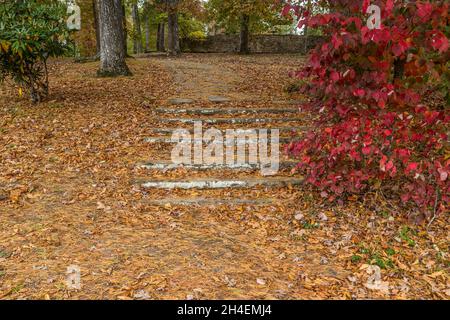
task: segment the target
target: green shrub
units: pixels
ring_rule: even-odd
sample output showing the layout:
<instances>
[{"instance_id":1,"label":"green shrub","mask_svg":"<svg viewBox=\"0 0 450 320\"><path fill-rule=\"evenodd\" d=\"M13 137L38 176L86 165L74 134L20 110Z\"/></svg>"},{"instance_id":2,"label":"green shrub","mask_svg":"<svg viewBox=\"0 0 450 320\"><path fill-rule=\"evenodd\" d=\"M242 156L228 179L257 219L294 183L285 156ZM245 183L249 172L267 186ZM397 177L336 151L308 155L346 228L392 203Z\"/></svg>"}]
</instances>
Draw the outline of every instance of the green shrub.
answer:
<instances>
[{"instance_id":1,"label":"green shrub","mask_svg":"<svg viewBox=\"0 0 450 320\"><path fill-rule=\"evenodd\" d=\"M188 39L193 40L206 40L207 36L206 36L205 32L201 31L195 31L188 34Z\"/></svg>"},{"instance_id":2,"label":"green shrub","mask_svg":"<svg viewBox=\"0 0 450 320\"><path fill-rule=\"evenodd\" d=\"M205 24L200 21L188 15L184 14L180 14L179 17L179 26L180 38L185 39L201 39L205 37ZM195 36L199 37L200 38L195 38Z\"/></svg>"},{"instance_id":3,"label":"green shrub","mask_svg":"<svg viewBox=\"0 0 450 320\"><path fill-rule=\"evenodd\" d=\"M11 77L20 87L20 94L24 88L30 95L33 103L39 102L48 95L48 79L47 62L48 58L64 55L70 47L69 34L65 18L66 6L57 0L0 0L0 81L4 81L6 77Z\"/></svg>"}]
</instances>

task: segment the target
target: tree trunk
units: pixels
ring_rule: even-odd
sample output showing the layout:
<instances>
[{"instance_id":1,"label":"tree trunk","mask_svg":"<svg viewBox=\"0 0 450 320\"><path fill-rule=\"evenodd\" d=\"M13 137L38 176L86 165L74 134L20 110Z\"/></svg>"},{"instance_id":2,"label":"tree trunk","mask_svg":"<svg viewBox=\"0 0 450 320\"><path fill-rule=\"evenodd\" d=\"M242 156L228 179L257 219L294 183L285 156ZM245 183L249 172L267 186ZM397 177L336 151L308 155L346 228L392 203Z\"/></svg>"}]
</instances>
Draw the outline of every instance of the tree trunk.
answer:
<instances>
[{"instance_id":1,"label":"tree trunk","mask_svg":"<svg viewBox=\"0 0 450 320\"><path fill-rule=\"evenodd\" d=\"M125 61L126 54L125 54L123 22L123 12L120 0L101 0L99 4L100 30L101 43L100 44L101 51L100 68L98 71L98 76L132 75Z\"/></svg>"},{"instance_id":2,"label":"tree trunk","mask_svg":"<svg viewBox=\"0 0 450 320\"><path fill-rule=\"evenodd\" d=\"M250 16L247 14L242 14L241 18L240 35L240 45L239 52L242 54L248 54L250 53L249 46L249 28Z\"/></svg>"},{"instance_id":3,"label":"tree trunk","mask_svg":"<svg viewBox=\"0 0 450 320\"><path fill-rule=\"evenodd\" d=\"M305 55L308 51L308 27L306 24L304 27L304 53Z\"/></svg>"},{"instance_id":4,"label":"tree trunk","mask_svg":"<svg viewBox=\"0 0 450 320\"><path fill-rule=\"evenodd\" d=\"M124 46L125 56L128 56L128 42L127 44L128 34L127 24L126 15L126 10L124 2L122 5L122 22L123 26L124 42ZM101 1L103 0L98 0Z\"/></svg>"},{"instance_id":5,"label":"tree trunk","mask_svg":"<svg viewBox=\"0 0 450 320\"><path fill-rule=\"evenodd\" d=\"M145 52L149 52L150 50L150 22L149 17L147 14L145 17Z\"/></svg>"},{"instance_id":6,"label":"tree trunk","mask_svg":"<svg viewBox=\"0 0 450 320\"><path fill-rule=\"evenodd\" d=\"M160 45L161 51L164 52L166 51L166 24L164 21L161 25L161 30Z\"/></svg>"},{"instance_id":7,"label":"tree trunk","mask_svg":"<svg viewBox=\"0 0 450 320\"><path fill-rule=\"evenodd\" d=\"M96 35L96 50L97 52L96 54L97 58L100 54L101 50L100 46L101 48L100 41L101 43L100 34L99 15L99 0L93 0L93 7L94 19L94 23Z\"/></svg>"},{"instance_id":8,"label":"tree trunk","mask_svg":"<svg viewBox=\"0 0 450 320\"><path fill-rule=\"evenodd\" d=\"M161 29L161 23L158 23L157 29L156 44L156 49L158 52L161 51L160 45Z\"/></svg>"},{"instance_id":9,"label":"tree trunk","mask_svg":"<svg viewBox=\"0 0 450 320\"><path fill-rule=\"evenodd\" d=\"M308 26L306 23L304 26L304 54L307 54L308 50L309 41L308 36ZM307 8L308 12L310 11L311 7L311 2L312 1L308 0L306 10Z\"/></svg>"},{"instance_id":10,"label":"tree trunk","mask_svg":"<svg viewBox=\"0 0 450 320\"><path fill-rule=\"evenodd\" d=\"M132 5L132 9L133 29L133 52L136 54L142 53L142 37L141 24L137 2L136 0Z\"/></svg>"},{"instance_id":11,"label":"tree trunk","mask_svg":"<svg viewBox=\"0 0 450 320\"><path fill-rule=\"evenodd\" d=\"M157 51L162 52L166 51L165 50L165 23L160 23L158 24L157 43Z\"/></svg>"},{"instance_id":12,"label":"tree trunk","mask_svg":"<svg viewBox=\"0 0 450 320\"><path fill-rule=\"evenodd\" d=\"M169 55L177 55L181 52L180 48L179 39L178 15L178 11L170 11L168 15L168 43Z\"/></svg>"}]
</instances>

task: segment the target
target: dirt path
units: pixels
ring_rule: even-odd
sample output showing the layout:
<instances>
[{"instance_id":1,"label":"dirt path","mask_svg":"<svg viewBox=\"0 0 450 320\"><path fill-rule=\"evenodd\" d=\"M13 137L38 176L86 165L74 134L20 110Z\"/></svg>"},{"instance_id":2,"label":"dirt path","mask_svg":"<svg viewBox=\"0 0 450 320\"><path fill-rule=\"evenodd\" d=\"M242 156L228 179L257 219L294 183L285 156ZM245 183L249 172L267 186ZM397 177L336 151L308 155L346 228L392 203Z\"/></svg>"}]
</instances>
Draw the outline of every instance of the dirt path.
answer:
<instances>
[{"instance_id":1,"label":"dirt path","mask_svg":"<svg viewBox=\"0 0 450 320\"><path fill-rule=\"evenodd\" d=\"M435 274L445 262L445 249L449 241L439 219L430 235L416 236L403 230L404 222L376 214L372 206L352 203L345 207L327 208L314 195L292 186L273 188L258 186L247 189L193 190L145 190L135 183L137 179L201 179L214 177L224 179L255 177L255 172L236 172L228 170L192 172L183 168L167 171L141 169L136 165L143 161L168 159L171 145L146 143L145 138L154 134L152 130L169 127L161 120L174 116L162 115L155 110L173 97L189 97L195 101L189 107L202 108L218 107L204 98L210 95L224 95L234 99L222 107L245 108L267 108L273 99L290 99L281 90L288 81L285 73L299 62L295 56L259 56L257 60L253 57L189 55L176 60L176 69L168 59L136 59L129 62L135 76L129 78L95 79L96 64L76 64L61 60L51 66L52 95L49 101L35 108L16 96L16 91L2 86L0 100L0 299L59 299L99 298L114 299L167 299L256 298L263 299L444 297L447 286L445 275ZM391 261L396 268L382 270L383 280L389 283L389 291L370 290L365 285L369 276L366 270L370 257L361 248ZM69 289L66 284L66 270L72 264L81 268L81 290ZM191 199L200 197L206 199L224 199L228 201L200 205L170 204L164 198ZM271 200L261 204L229 203L244 196L248 200ZM399 238L399 230L418 244L414 248ZM384 255L386 247L395 249L395 256ZM288 170L280 172L282 177L290 177ZM425 257L416 264L417 256ZM249 104L247 97L256 99Z\"/></svg>"},{"instance_id":2,"label":"dirt path","mask_svg":"<svg viewBox=\"0 0 450 320\"><path fill-rule=\"evenodd\" d=\"M232 56L219 54L213 55L191 55L187 54L180 58L168 58L158 59L159 64L172 74L175 85L171 93L171 98L185 97L200 101L207 101L210 96L223 96L235 101L260 101L269 98L273 100L285 98L282 87L290 81L285 77L281 79L280 74L286 74L298 66L293 63L294 59L301 61L303 57L289 56L272 56L272 59L281 59L274 64L270 64L266 56L262 56L259 62L257 61L260 57L250 56ZM271 87L278 81L278 93ZM259 87L261 83L266 84L266 88ZM259 77L258 81L254 81L255 77ZM265 70L263 74L259 71Z\"/></svg>"},{"instance_id":3,"label":"dirt path","mask_svg":"<svg viewBox=\"0 0 450 320\"><path fill-rule=\"evenodd\" d=\"M239 76L228 70L219 69L219 66L215 65L178 59L166 59L161 61L161 64L173 74L176 87L175 91L172 96L174 98L181 96L183 97L201 100L207 100L209 96L228 96L232 90L239 82Z\"/></svg>"}]
</instances>

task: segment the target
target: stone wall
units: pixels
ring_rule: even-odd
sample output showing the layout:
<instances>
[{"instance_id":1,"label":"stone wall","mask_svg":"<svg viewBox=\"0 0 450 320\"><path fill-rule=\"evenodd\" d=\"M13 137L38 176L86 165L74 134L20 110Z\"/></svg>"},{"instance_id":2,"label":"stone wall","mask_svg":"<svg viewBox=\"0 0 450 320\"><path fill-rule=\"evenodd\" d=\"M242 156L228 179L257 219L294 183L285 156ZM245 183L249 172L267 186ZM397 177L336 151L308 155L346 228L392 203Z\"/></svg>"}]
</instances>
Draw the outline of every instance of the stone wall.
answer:
<instances>
[{"instance_id":1,"label":"stone wall","mask_svg":"<svg viewBox=\"0 0 450 320\"><path fill-rule=\"evenodd\" d=\"M304 53L305 49L304 36L296 35L253 35L250 39L250 51L253 53ZM182 51L186 52L207 53L234 53L239 51L239 35L228 35L222 34L220 35L209 36L204 40L195 40L183 39L181 42ZM319 36L308 36L308 50L314 47L323 38Z\"/></svg>"}]
</instances>

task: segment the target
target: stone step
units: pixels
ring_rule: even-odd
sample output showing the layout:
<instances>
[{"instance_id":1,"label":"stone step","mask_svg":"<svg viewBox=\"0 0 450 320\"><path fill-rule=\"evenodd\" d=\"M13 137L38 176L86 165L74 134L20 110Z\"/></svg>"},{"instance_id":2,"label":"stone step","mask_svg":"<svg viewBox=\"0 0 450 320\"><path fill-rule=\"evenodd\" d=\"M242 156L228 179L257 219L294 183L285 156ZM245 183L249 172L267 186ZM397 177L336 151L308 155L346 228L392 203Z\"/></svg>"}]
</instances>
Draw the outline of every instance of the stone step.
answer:
<instances>
[{"instance_id":1,"label":"stone step","mask_svg":"<svg viewBox=\"0 0 450 320\"><path fill-rule=\"evenodd\" d=\"M305 100L273 100L272 102L273 104L286 105L299 105L305 103Z\"/></svg>"},{"instance_id":2,"label":"stone step","mask_svg":"<svg viewBox=\"0 0 450 320\"><path fill-rule=\"evenodd\" d=\"M147 143L166 143L164 144L173 143L178 143L178 141L174 142L173 142L171 137L169 136L164 136L162 137L148 137L143 140ZM263 142L271 141L270 138L268 139L262 139L258 140L252 139L236 139L235 141L231 141L231 144L250 144L250 143L254 144L260 142L265 143ZM279 139L279 143L288 143L292 141L293 140L292 138L284 137L280 137ZM201 142L205 144L211 144L208 142L206 142L202 139L191 139L192 144L193 143L199 143ZM226 146L226 140L224 139L225 140L221 143ZM219 144L219 142L215 140L213 144Z\"/></svg>"},{"instance_id":3,"label":"stone step","mask_svg":"<svg viewBox=\"0 0 450 320\"><path fill-rule=\"evenodd\" d=\"M172 98L174 99L170 99L169 102L170 104L175 105L190 104L194 102L194 100L189 98Z\"/></svg>"},{"instance_id":4,"label":"stone step","mask_svg":"<svg viewBox=\"0 0 450 320\"><path fill-rule=\"evenodd\" d=\"M216 170L257 170L261 169L261 164L253 164L245 163L241 164L237 163L229 164L223 163L225 164L176 164L168 160L166 161L162 161L155 161L144 163L138 164L138 167L143 169L164 171L175 170L181 168L197 171ZM295 167L298 163L298 161L280 161L279 167L282 169Z\"/></svg>"},{"instance_id":5,"label":"stone step","mask_svg":"<svg viewBox=\"0 0 450 320\"><path fill-rule=\"evenodd\" d=\"M244 124L263 123L286 122L299 122L305 120L301 118L218 118L208 119L176 118L159 118L158 121L165 123L176 123L193 124L196 122L201 122L204 124Z\"/></svg>"},{"instance_id":6,"label":"stone step","mask_svg":"<svg viewBox=\"0 0 450 320\"><path fill-rule=\"evenodd\" d=\"M194 99L188 98L172 98L168 100L168 103L172 105L176 105L191 104L195 102ZM274 104L283 105L299 105L305 102L304 100L274 100L270 103ZM217 103L224 103L231 102L231 99L226 97L220 96L209 96L208 99L210 102ZM250 100L246 102L260 102L260 100Z\"/></svg>"},{"instance_id":7,"label":"stone step","mask_svg":"<svg viewBox=\"0 0 450 320\"><path fill-rule=\"evenodd\" d=\"M218 103L224 103L229 102L232 100L226 97L220 96L209 96L208 99L211 102L216 103L220 104Z\"/></svg>"},{"instance_id":8,"label":"stone step","mask_svg":"<svg viewBox=\"0 0 450 320\"><path fill-rule=\"evenodd\" d=\"M218 179L210 178L200 179L200 178L189 180L150 180L137 182L140 186L146 189L222 189L231 188L235 189L238 188L250 188L258 186L267 187L285 187L303 184L303 179L287 177L275 177L273 178L263 178L233 179Z\"/></svg>"},{"instance_id":9,"label":"stone step","mask_svg":"<svg viewBox=\"0 0 450 320\"><path fill-rule=\"evenodd\" d=\"M154 200L149 200L145 201L146 204L160 206L219 206L223 205L232 206L240 206L244 205L257 206L261 206L268 205L276 203L275 199L268 198L258 199L229 199L207 198L197 197L195 198L169 198Z\"/></svg>"},{"instance_id":10,"label":"stone step","mask_svg":"<svg viewBox=\"0 0 450 320\"><path fill-rule=\"evenodd\" d=\"M291 126L293 127L289 127L267 128L259 128L262 129L278 129L281 133L302 132L306 131L312 128L304 126L297 126L295 127ZM175 131L181 129L179 128L152 128L148 130L150 131L157 134L171 134ZM243 133L247 130L243 129L235 129L237 134L241 132ZM185 128L185 130L188 130L192 135L193 131L192 126L191 128ZM217 128L225 135L225 129ZM258 130L258 127L253 129Z\"/></svg>"},{"instance_id":11,"label":"stone step","mask_svg":"<svg viewBox=\"0 0 450 320\"><path fill-rule=\"evenodd\" d=\"M169 108L161 107L154 110L158 113L165 114L176 114L199 115L215 115L219 114L226 115L240 115L251 114L270 113L274 114L291 113L299 113L299 108L208 108L204 109L198 108L178 108L180 109L173 108Z\"/></svg>"}]
</instances>

